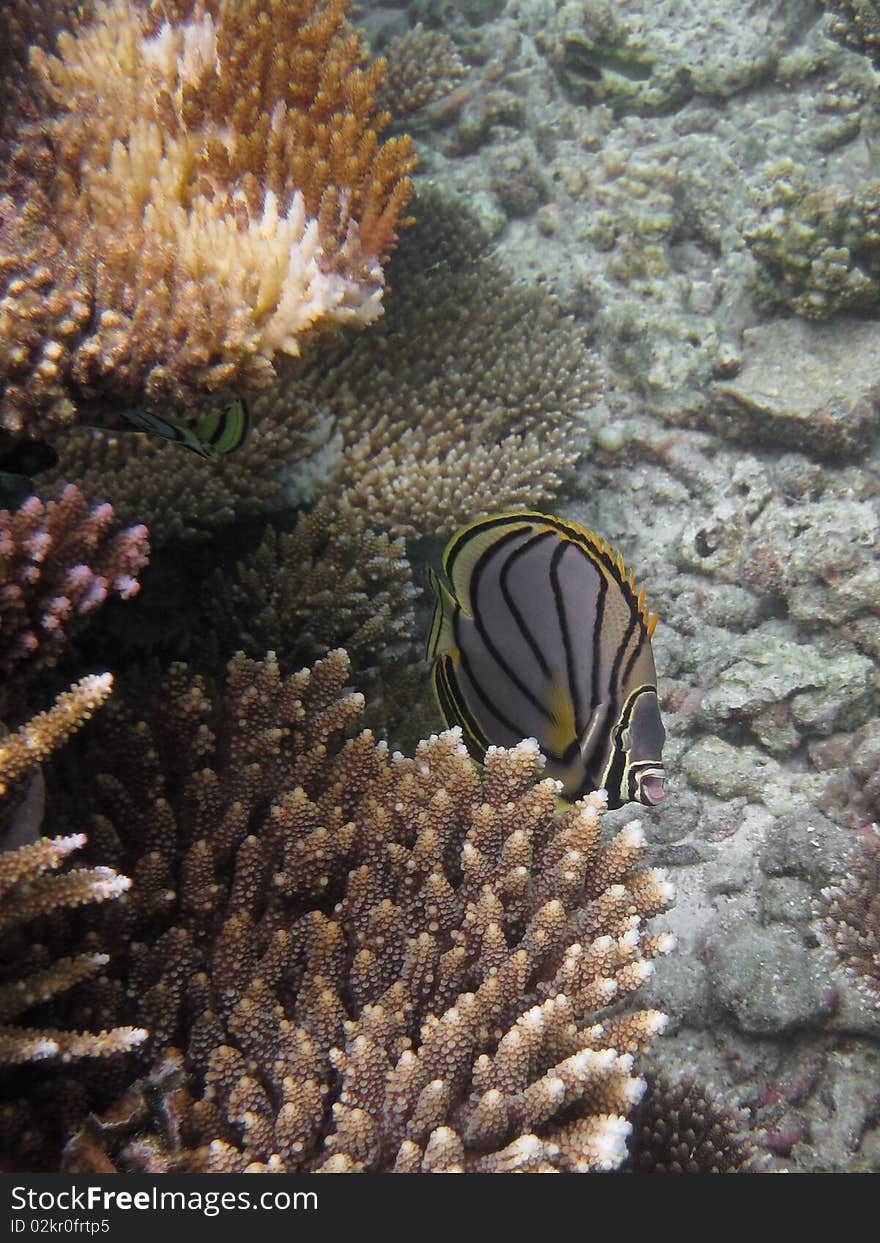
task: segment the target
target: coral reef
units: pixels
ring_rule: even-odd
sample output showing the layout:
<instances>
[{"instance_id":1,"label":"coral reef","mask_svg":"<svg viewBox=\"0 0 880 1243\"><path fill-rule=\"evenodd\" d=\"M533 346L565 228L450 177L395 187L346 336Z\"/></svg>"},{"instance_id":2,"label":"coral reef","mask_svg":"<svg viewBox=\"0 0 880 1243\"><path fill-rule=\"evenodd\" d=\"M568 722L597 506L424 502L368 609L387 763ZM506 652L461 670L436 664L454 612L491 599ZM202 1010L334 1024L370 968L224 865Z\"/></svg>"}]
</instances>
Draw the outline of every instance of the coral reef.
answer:
<instances>
[{"instance_id":1,"label":"coral reef","mask_svg":"<svg viewBox=\"0 0 880 1243\"><path fill-rule=\"evenodd\" d=\"M818 928L821 939L873 1005L880 1007L880 830L873 824L860 835L849 877L836 885L823 889Z\"/></svg>"},{"instance_id":2,"label":"coral reef","mask_svg":"<svg viewBox=\"0 0 880 1243\"><path fill-rule=\"evenodd\" d=\"M391 40L384 52L387 68L384 81L378 93L378 103L397 120L405 118L443 99L455 89L456 84L467 72L454 41L444 31L428 31L420 22L403 35Z\"/></svg>"},{"instance_id":3,"label":"coral reef","mask_svg":"<svg viewBox=\"0 0 880 1243\"><path fill-rule=\"evenodd\" d=\"M35 45L46 51L53 51L58 33L69 28L76 19L91 17L94 7L90 0L84 4L77 0L6 0L3 7L4 36L0 52L0 136L14 123L18 97L26 81L30 48Z\"/></svg>"},{"instance_id":4,"label":"coral reef","mask_svg":"<svg viewBox=\"0 0 880 1243\"><path fill-rule=\"evenodd\" d=\"M282 411L292 402L295 410L307 398L331 416L341 443L341 459L336 479L351 507L366 513L373 528L408 537L445 535L479 514L524 504L531 507L553 495L584 449L579 430L583 408L598 398L600 383L585 325L565 315L552 297L512 278L491 259L488 238L467 209L429 192L418 197L419 224L405 236L392 267L396 294L382 322L329 365L308 365L301 380L278 393Z\"/></svg>"},{"instance_id":5,"label":"coral reef","mask_svg":"<svg viewBox=\"0 0 880 1243\"><path fill-rule=\"evenodd\" d=\"M12 695L20 691L24 680L38 669L53 665L81 621L114 593L127 599L139 591L138 574L148 561L149 551L146 528L141 525L111 534L115 516L111 504L89 507L81 491L72 484L65 487L58 499L45 504L32 495L16 511L0 510L0 679L0 713L7 711Z\"/></svg>"},{"instance_id":6,"label":"coral reef","mask_svg":"<svg viewBox=\"0 0 880 1243\"><path fill-rule=\"evenodd\" d=\"M121 521L145 521L155 548L174 540L200 541L234 521L281 505L282 501L281 467L302 457L308 452L307 430L311 420L308 411L287 409L288 421L283 424L265 422L253 428L241 450L217 463L209 463L157 437L80 428L60 433L53 439L59 455L59 465L39 477L36 489L45 499L63 478L76 478L87 494L108 496ZM259 400L253 404L259 412L263 403Z\"/></svg>"},{"instance_id":7,"label":"coral reef","mask_svg":"<svg viewBox=\"0 0 880 1243\"><path fill-rule=\"evenodd\" d=\"M767 278L760 289L767 298L784 304L807 319L822 320L842 310L860 311L877 301L880 270L880 181L869 181L856 193L834 186L819 190L812 186L806 169L788 160L768 170L768 179L772 179L759 220L744 232L753 254L764 266Z\"/></svg>"},{"instance_id":8,"label":"coral reef","mask_svg":"<svg viewBox=\"0 0 880 1243\"><path fill-rule=\"evenodd\" d=\"M532 506L552 496L583 450L582 411L598 399L601 385L585 325L564 314L552 296L511 278L489 255L489 240L467 208L424 190L418 195L418 225L407 231L389 270L396 290L382 319L367 333L340 346L317 346L301 364L284 372L276 385L253 403L255 428L241 451L213 468L175 446L131 435L114 436L81 429L56 437L60 465L40 480L41 490L53 487L60 476L77 478L88 492L109 497L122 519L146 521L154 543L201 536L244 515L283 505L288 481L296 493L311 471L310 452L319 459L318 477L330 475L353 509L364 513L372 529L405 536L444 535L479 513L520 505Z\"/></svg>"},{"instance_id":9,"label":"coral reef","mask_svg":"<svg viewBox=\"0 0 880 1243\"><path fill-rule=\"evenodd\" d=\"M17 1021L33 1007L44 1004L92 976L108 963L107 956L89 952L55 959L40 967L46 956L44 947L32 943L22 926L60 908L69 909L120 897L131 883L109 868L75 868L53 875L68 856L87 842L83 834L64 838L44 839L0 854L0 893L4 902L0 924L4 937L3 981L0 990L0 1063L10 1065L55 1058L66 1063L81 1057L105 1057L137 1047L148 1035L142 1028L121 1027L98 1033L78 1032L20 1026Z\"/></svg>"},{"instance_id":10,"label":"coral reef","mask_svg":"<svg viewBox=\"0 0 880 1243\"><path fill-rule=\"evenodd\" d=\"M390 753L366 731L342 743L334 735L358 721L363 697L342 691L350 671L345 653L336 650L312 668L283 680L275 662L233 658L219 702L182 666L173 667L151 711L111 716L95 760L98 807L88 821L93 846L128 865L135 883L120 915L114 969L124 973L138 1021L149 1028L153 1070L110 1114L137 1126L92 1124L71 1143L66 1164L73 1170L581 1170L615 1168L626 1156L627 1115L642 1094L632 1058L664 1024L658 1012L615 1007L650 975L652 958L671 949L671 938L647 932L643 921L667 907L672 893L661 873L638 866L645 842L634 822L600 844L603 798L595 794L559 814L556 783L541 779L542 762L533 744L489 752L482 774L469 760L456 730L422 742L413 759Z\"/></svg>"},{"instance_id":11,"label":"coral reef","mask_svg":"<svg viewBox=\"0 0 880 1243\"><path fill-rule=\"evenodd\" d=\"M17 730L6 735L0 742L0 796L6 795L10 787L37 765L48 759L93 713L96 707L104 703L112 688L112 677L108 674L87 676L58 698L50 709L32 718Z\"/></svg>"},{"instance_id":12,"label":"coral reef","mask_svg":"<svg viewBox=\"0 0 880 1243\"><path fill-rule=\"evenodd\" d=\"M639 1174L682 1173L758 1173L766 1165L766 1158L759 1150L743 1113L726 1105L688 1077L674 1084L660 1074L648 1074L646 1093L635 1114L633 1135L630 1144L633 1173Z\"/></svg>"},{"instance_id":13,"label":"coral reef","mask_svg":"<svg viewBox=\"0 0 880 1243\"><path fill-rule=\"evenodd\" d=\"M163 10L140 0L108 0L57 40L57 55L33 50L27 96L8 146L0 188L0 249L3 277L0 301L0 424L12 432L49 432L99 410L126 405L186 409L210 393L263 386L273 377L275 355L298 354L304 339L318 328L373 321L381 312L384 261L394 243L409 193L413 159L408 138L378 141L387 116L375 113L374 98L384 70L382 61L363 69L361 43L345 22L345 0L188 0Z\"/></svg>"}]
</instances>

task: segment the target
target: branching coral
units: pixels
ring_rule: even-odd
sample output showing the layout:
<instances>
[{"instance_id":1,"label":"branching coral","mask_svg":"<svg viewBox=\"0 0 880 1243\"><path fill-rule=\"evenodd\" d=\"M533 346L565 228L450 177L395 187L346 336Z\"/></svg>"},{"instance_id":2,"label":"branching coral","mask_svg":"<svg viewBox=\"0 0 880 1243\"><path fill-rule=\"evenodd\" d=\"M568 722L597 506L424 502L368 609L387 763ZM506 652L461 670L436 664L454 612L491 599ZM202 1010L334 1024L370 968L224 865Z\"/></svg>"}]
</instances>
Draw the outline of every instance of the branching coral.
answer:
<instances>
[{"instance_id":1,"label":"branching coral","mask_svg":"<svg viewBox=\"0 0 880 1243\"><path fill-rule=\"evenodd\" d=\"M71 422L95 404L187 407L211 392L263 385L273 376L276 354L298 354L305 335L329 325L372 322L381 311L384 260L393 245L410 189L407 175L414 163L408 139L378 140L388 116L375 114L374 99L385 65L362 68L362 45L345 21L345 0L186 0L151 6L144 0L106 0L95 5L95 15L57 38L57 56L33 50L29 90L0 181L0 424L13 431L43 432Z\"/></svg>"},{"instance_id":2,"label":"branching coral","mask_svg":"<svg viewBox=\"0 0 880 1243\"><path fill-rule=\"evenodd\" d=\"M84 834L47 839L0 854L0 895L3 905L0 927L5 939L3 981L0 985L0 1062L7 1065L51 1059L67 1062L80 1057L104 1057L136 1047L147 1037L141 1028L121 1027L96 1034L17 1026L17 1020L31 1008L47 1002L92 976L107 964L107 956L90 952L54 959L42 968L34 965L45 957L42 947L21 942L18 927L60 908L69 909L118 897L129 887L130 881L107 867L77 868L53 875L68 855L86 844ZM21 958L26 957L31 966L23 975ZM18 945L20 955L10 954L10 948Z\"/></svg>"},{"instance_id":3,"label":"branching coral","mask_svg":"<svg viewBox=\"0 0 880 1243\"><path fill-rule=\"evenodd\" d=\"M393 540L368 528L364 516L343 503L324 498L310 513L300 513L290 533L267 528L261 541L234 570L226 566L214 572L203 593L199 651L206 652L205 634L212 636L212 648L226 653L238 645L255 658L272 649L283 672L292 672L340 645L348 650L357 683L368 693L369 724L380 722L397 737L396 728L412 710L414 701L427 686L426 669L415 640L414 601L418 594L402 539Z\"/></svg>"},{"instance_id":4,"label":"branching coral","mask_svg":"<svg viewBox=\"0 0 880 1243\"><path fill-rule=\"evenodd\" d=\"M876 1006L880 1006L880 830L874 825L861 834L849 877L838 885L823 890L818 927L820 938L850 976L855 979L861 992Z\"/></svg>"},{"instance_id":5,"label":"branching coral","mask_svg":"<svg viewBox=\"0 0 880 1243\"><path fill-rule=\"evenodd\" d=\"M771 170L772 184L765 199L759 221L744 233L748 244L767 272L763 290L769 298L783 302L798 314L813 320L822 320L840 310L859 311L876 302L880 289L880 181L867 182L858 195L835 186L821 191L812 187L805 170L787 160Z\"/></svg>"},{"instance_id":6,"label":"branching coral","mask_svg":"<svg viewBox=\"0 0 880 1243\"><path fill-rule=\"evenodd\" d=\"M413 760L391 754L366 731L340 745L333 735L358 720L363 699L342 691L349 673L346 655L337 650L309 670L282 680L276 664L234 657L220 704L181 666L173 668L154 709L140 725L117 714L104 745L99 811L91 820L92 843L129 861L135 884L121 914L120 960L157 1060L149 1080L111 1112L132 1126L88 1127L69 1147L69 1167L207 1170L581 1170L614 1168L624 1157L629 1113L643 1091L632 1058L664 1024L657 1012L604 1008L626 998L651 971L651 958L671 948L668 936L647 933L643 921L668 906L672 890L660 872L638 867L644 839L635 823L600 843L603 798L597 794L558 814L556 783L541 779L542 762L533 743L489 753L482 773L470 762L455 730L421 743Z\"/></svg>"},{"instance_id":7,"label":"branching coral","mask_svg":"<svg viewBox=\"0 0 880 1243\"><path fill-rule=\"evenodd\" d=\"M10 787L34 767L48 759L106 700L112 688L112 679L109 674L85 677L68 691L58 696L52 708L38 715L0 741L0 796L5 795Z\"/></svg>"},{"instance_id":8,"label":"branching coral","mask_svg":"<svg viewBox=\"0 0 880 1243\"><path fill-rule=\"evenodd\" d=\"M11 1150L22 1160L41 1145L40 1124L34 1121L30 1104L34 1083L23 1084L10 1068L31 1064L52 1067L80 1058L105 1058L138 1047L147 1035L144 1029L123 1024L94 1032L57 1026L59 998L66 1004L91 982L107 963L106 955L85 944L73 954L74 936L65 922L61 935L54 926L59 917L81 906L119 898L131 882L107 866L61 869L70 855L87 843L84 834L39 838L39 816L27 841L16 848L0 849L0 930L4 944L0 979L0 1154ZM0 741L0 812L4 812L26 780L107 699L113 684L109 675L85 678L56 700L54 706ZM72 1011L74 1015L100 1017L99 1006Z\"/></svg>"},{"instance_id":9,"label":"branching coral","mask_svg":"<svg viewBox=\"0 0 880 1243\"><path fill-rule=\"evenodd\" d=\"M58 435L54 442L59 452L59 467L39 477L38 488L41 497L49 494L61 479L76 478L87 494L109 497L121 521L145 521L155 547L172 540L198 541L235 520L278 507L281 502L281 466L302 457L309 450L304 434L309 421L307 413L288 411L288 422L281 424L262 423L253 429L242 449L218 463L209 463L171 443L151 436L76 428Z\"/></svg>"},{"instance_id":10,"label":"branching coral","mask_svg":"<svg viewBox=\"0 0 880 1243\"><path fill-rule=\"evenodd\" d=\"M90 0L83 4L77 0L3 0L3 39L0 45L0 136L14 123L18 98L26 80L30 47L35 46L47 51L54 50L57 33L68 28L78 18L82 19L91 15L94 7Z\"/></svg>"},{"instance_id":11,"label":"branching coral","mask_svg":"<svg viewBox=\"0 0 880 1243\"><path fill-rule=\"evenodd\" d=\"M380 92L380 102L396 120L406 117L447 96L467 71L452 39L443 31L428 31L419 23L404 35L391 41L385 53L388 65L386 77Z\"/></svg>"},{"instance_id":12,"label":"branching coral","mask_svg":"<svg viewBox=\"0 0 880 1243\"><path fill-rule=\"evenodd\" d=\"M4 711L12 692L11 680L55 663L75 627L113 592L126 599L138 591L137 575L148 561L147 528L139 526L111 534L114 518L113 506L104 504L90 508L77 486L68 485L57 500L45 504L33 495L14 511L0 510L0 680L0 711Z\"/></svg>"},{"instance_id":13,"label":"branching coral","mask_svg":"<svg viewBox=\"0 0 880 1243\"><path fill-rule=\"evenodd\" d=\"M229 651L237 642L253 658L273 649L283 670L293 670L344 644L359 675L379 663L411 655L414 630L413 600L417 594L403 542L368 529L365 517L348 506L324 499L310 513L301 513L292 532L281 532L269 527L255 549L234 570L220 569L210 579L204 594L205 625L216 633L221 649Z\"/></svg>"},{"instance_id":14,"label":"branching coral","mask_svg":"<svg viewBox=\"0 0 880 1243\"><path fill-rule=\"evenodd\" d=\"M329 416L343 443L338 481L352 507L368 514L371 526L407 536L443 535L481 513L522 504L532 505L555 494L565 470L575 463L583 449L578 426L581 408L595 399L601 385L584 326L563 315L555 301L540 290L517 282L488 255L488 239L464 209L428 192L418 199L419 225L404 239L392 269L397 293L382 324L328 364L309 364L301 378L278 392L279 419L289 404L296 409L309 400Z\"/></svg>"},{"instance_id":15,"label":"branching coral","mask_svg":"<svg viewBox=\"0 0 880 1243\"><path fill-rule=\"evenodd\" d=\"M650 1074L648 1078L648 1088L634 1118L634 1129L631 1144L633 1173L755 1173L766 1167L766 1156L760 1152L744 1114L714 1098L712 1094L689 1079L674 1084L660 1074Z\"/></svg>"}]
</instances>

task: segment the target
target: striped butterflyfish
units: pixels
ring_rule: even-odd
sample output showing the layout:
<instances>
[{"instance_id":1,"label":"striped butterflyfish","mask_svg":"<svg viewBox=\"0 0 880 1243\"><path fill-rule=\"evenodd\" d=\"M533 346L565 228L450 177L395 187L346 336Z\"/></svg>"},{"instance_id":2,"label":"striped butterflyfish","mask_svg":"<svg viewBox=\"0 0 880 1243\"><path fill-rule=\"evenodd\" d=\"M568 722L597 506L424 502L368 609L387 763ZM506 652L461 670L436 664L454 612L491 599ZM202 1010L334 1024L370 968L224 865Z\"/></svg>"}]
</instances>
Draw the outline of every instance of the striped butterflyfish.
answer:
<instances>
[{"instance_id":1,"label":"striped butterflyfish","mask_svg":"<svg viewBox=\"0 0 880 1243\"><path fill-rule=\"evenodd\" d=\"M528 736L536 739L547 761L547 773L561 782L564 797L573 802L592 790L605 789L612 809L632 800L655 806L663 797L664 769L661 756L666 733L661 720L651 639L658 618L645 607L645 591L636 588L634 575L603 539L573 523L540 513L514 512L485 517L460 529L445 547L442 564L446 582L431 572L431 582L437 598L427 651L436 698L447 724L460 726L471 756L481 761L490 745L512 746Z\"/></svg>"},{"instance_id":2,"label":"striped butterflyfish","mask_svg":"<svg viewBox=\"0 0 880 1243\"><path fill-rule=\"evenodd\" d=\"M217 461L239 448L246 438L249 427L249 412L246 402L239 397L226 406L206 411L191 425L181 420L133 408L122 410L123 417L140 431L182 444L186 448L211 461Z\"/></svg>"}]
</instances>

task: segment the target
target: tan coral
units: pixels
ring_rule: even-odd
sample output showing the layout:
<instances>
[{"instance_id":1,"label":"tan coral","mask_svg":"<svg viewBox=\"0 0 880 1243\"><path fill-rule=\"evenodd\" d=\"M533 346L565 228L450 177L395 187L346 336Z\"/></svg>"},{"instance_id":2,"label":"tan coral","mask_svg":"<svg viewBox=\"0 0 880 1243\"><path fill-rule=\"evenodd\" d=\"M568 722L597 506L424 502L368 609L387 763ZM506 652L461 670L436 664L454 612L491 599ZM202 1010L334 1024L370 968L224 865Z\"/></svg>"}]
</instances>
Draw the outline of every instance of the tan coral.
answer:
<instances>
[{"instance_id":1,"label":"tan coral","mask_svg":"<svg viewBox=\"0 0 880 1243\"><path fill-rule=\"evenodd\" d=\"M183 1050L186 1086L174 1088L176 1126L169 1131L166 1111L146 1129L93 1127L71 1146L70 1167L92 1170L99 1159L124 1168L207 1170L585 1170L614 1168L624 1158L629 1113L644 1089L633 1061L665 1022L655 1011L603 1012L609 1002L622 1003L651 970L651 957L672 947L670 939L646 934L645 921L668 906L672 892L663 875L639 866L642 838L633 824L602 844L600 793L558 813L556 782L541 779L542 761L533 742L489 752L482 772L471 762L456 730L422 741L413 758L390 753L366 731L342 743L335 735L358 720L363 699L343 689L349 676L346 655L338 650L309 670L283 680L274 662L231 661L224 700L215 703L201 682L177 666L141 725L117 713L102 747L92 838L132 872L135 884L118 932L137 1019L152 1031L152 1052L172 1061Z\"/></svg>"},{"instance_id":2,"label":"tan coral","mask_svg":"<svg viewBox=\"0 0 880 1243\"><path fill-rule=\"evenodd\" d=\"M111 693L113 682L111 674L87 676L74 685L70 690L59 695L50 709L34 717L16 731L0 740L0 796L6 794L9 788L33 768L43 762L92 716L95 710L105 702Z\"/></svg>"},{"instance_id":3,"label":"tan coral","mask_svg":"<svg viewBox=\"0 0 880 1243\"><path fill-rule=\"evenodd\" d=\"M383 263L397 236L414 163L407 138L378 141L387 117L376 114L373 101L385 63L363 68L360 40L345 23L345 0L190 0L163 11L140 0L106 0L95 5L94 17L57 38L57 56L33 49L29 99L10 145L10 168L0 184L0 375L3 381L0 422L11 431L43 431L69 423L92 404L185 408L211 392L260 386L272 378L276 354L297 354L311 331L345 323L370 323L382 312Z\"/></svg>"}]
</instances>

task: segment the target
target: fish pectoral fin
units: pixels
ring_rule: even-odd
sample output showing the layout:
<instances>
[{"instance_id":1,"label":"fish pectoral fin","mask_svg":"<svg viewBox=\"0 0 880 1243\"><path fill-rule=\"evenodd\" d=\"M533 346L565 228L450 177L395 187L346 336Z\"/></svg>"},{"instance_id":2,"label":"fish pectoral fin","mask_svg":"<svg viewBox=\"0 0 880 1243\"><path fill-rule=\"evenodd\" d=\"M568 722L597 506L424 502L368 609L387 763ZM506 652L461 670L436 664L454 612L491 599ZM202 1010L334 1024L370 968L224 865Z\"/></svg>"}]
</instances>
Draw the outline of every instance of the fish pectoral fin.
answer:
<instances>
[{"instance_id":1,"label":"fish pectoral fin","mask_svg":"<svg viewBox=\"0 0 880 1243\"><path fill-rule=\"evenodd\" d=\"M545 734L546 744L555 755L563 756L576 739L576 724L574 707L569 689L563 677L558 673L553 673L548 680L545 700L551 719Z\"/></svg>"},{"instance_id":2,"label":"fish pectoral fin","mask_svg":"<svg viewBox=\"0 0 880 1243\"><path fill-rule=\"evenodd\" d=\"M609 710L609 704L598 704L594 710L586 727L578 740L578 749L582 760L587 760L593 753L599 740L603 733Z\"/></svg>"}]
</instances>

